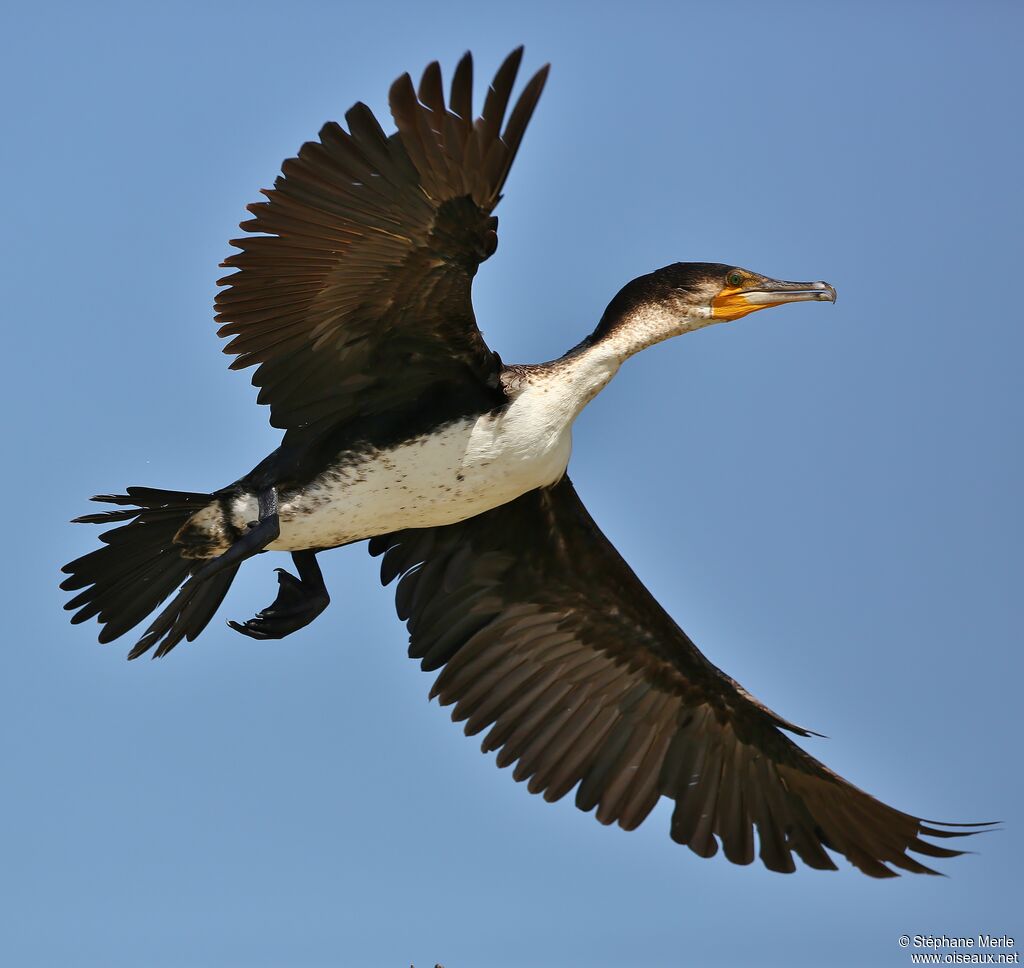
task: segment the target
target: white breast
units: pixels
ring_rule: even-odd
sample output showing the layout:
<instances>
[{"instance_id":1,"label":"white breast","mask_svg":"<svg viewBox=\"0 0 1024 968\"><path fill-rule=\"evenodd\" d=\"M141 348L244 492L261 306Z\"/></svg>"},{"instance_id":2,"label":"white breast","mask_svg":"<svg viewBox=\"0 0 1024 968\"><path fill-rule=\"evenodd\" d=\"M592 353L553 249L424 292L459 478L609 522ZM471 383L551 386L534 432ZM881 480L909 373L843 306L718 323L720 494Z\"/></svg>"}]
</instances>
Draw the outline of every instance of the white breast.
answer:
<instances>
[{"instance_id":1,"label":"white breast","mask_svg":"<svg viewBox=\"0 0 1024 968\"><path fill-rule=\"evenodd\" d=\"M449 424L431 434L415 438L389 449L339 455L339 460L300 491L281 494L280 514L281 536L268 547L273 550L291 550L338 545L395 530L443 525L467 519L508 502L533 489L556 482L565 472L571 449L571 423L575 414L549 380L525 386L503 412ZM255 518L255 498L243 497L234 504L232 517L238 527Z\"/></svg>"}]
</instances>

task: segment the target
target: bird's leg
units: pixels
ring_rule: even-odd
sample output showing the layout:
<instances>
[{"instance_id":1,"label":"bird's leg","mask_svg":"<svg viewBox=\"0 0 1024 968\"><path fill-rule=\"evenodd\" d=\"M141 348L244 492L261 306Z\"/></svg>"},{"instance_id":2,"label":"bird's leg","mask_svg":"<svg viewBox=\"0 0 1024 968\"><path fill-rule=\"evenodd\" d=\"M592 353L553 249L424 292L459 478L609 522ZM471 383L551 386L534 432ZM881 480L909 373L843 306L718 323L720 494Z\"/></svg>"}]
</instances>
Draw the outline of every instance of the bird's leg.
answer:
<instances>
[{"instance_id":1,"label":"bird's leg","mask_svg":"<svg viewBox=\"0 0 1024 968\"><path fill-rule=\"evenodd\" d=\"M330 600L316 556L316 550L293 552L292 557L299 574L298 579L282 568L276 569L279 585L278 595L272 604L244 623L229 622L230 627L243 634L258 639L275 639L282 638L312 622L327 606Z\"/></svg>"},{"instance_id":2,"label":"bird's leg","mask_svg":"<svg viewBox=\"0 0 1024 968\"><path fill-rule=\"evenodd\" d=\"M255 526L245 533L222 554L208 561L193 573L191 580L197 583L260 552L269 544L276 540L280 533L280 525L278 513L278 497L276 488L272 487L257 494L258 506L258 520Z\"/></svg>"}]
</instances>

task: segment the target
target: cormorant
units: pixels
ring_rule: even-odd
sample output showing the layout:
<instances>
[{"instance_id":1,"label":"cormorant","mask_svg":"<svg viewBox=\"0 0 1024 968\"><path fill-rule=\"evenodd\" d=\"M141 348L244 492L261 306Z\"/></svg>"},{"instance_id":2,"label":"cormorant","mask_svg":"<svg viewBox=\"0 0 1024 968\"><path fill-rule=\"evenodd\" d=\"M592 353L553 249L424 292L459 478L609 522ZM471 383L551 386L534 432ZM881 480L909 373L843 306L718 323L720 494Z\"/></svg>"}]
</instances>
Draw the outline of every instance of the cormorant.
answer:
<instances>
[{"instance_id":1,"label":"cormorant","mask_svg":"<svg viewBox=\"0 0 1024 968\"><path fill-rule=\"evenodd\" d=\"M239 480L210 494L139 487L92 499L118 506L75 521L118 525L102 535L103 546L65 566L75 624L97 616L103 643L127 633L173 594L128 655L164 655L205 629L244 560L263 550L291 552L298 576L278 568L279 591L272 605L232 629L257 639L280 638L310 623L330 601L315 557L322 550L368 539L386 585L397 578L396 609L409 628L411 656L438 675L432 691L471 735L490 726L482 747L549 801L576 789L576 804L602 821L634 829L664 796L675 802L670 837L705 858L718 852L740 865L759 857L772 871L793 871L795 853L809 867L835 869L830 848L872 877L896 876L893 868L934 874L907 851L937 858L961 853L923 840L966 834L888 807L836 775L784 735L813 735L775 714L709 661L645 588L590 517L566 474L573 421L631 355L662 340L791 301L835 301L836 290L825 282L785 283L730 264L676 263L631 281L613 298L593 333L559 359L540 365L505 365L480 336L471 301L471 279L497 246L495 208L549 70L534 74L505 120L522 48L507 57L489 88L480 117L473 121L471 56L458 62L446 104L439 65L427 66L417 90L406 73L393 84L389 101L397 132L388 136L362 102L345 114L349 130L330 122L285 165L265 201L253 205L215 304L233 369L257 366L252 380L283 438L280 447Z\"/></svg>"}]
</instances>

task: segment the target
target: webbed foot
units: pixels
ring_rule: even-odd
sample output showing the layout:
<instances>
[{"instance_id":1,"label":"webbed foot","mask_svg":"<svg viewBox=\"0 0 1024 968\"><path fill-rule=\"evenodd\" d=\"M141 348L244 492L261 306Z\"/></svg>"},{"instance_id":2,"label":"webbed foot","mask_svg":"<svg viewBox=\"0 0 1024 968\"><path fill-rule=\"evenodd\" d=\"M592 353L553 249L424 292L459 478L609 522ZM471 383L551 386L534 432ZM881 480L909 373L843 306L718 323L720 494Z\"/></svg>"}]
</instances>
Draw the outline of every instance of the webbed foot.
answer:
<instances>
[{"instance_id":1,"label":"webbed foot","mask_svg":"<svg viewBox=\"0 0 1024 968\"><path fill-rule=\"evenodd\" d=\"M300 552L292 555L301 577L295 577L283 568L276 569L279 585L278 595L272 604L244 623L229 621L229 626L238 632L255 639L280 639L310 624L329 604L330 599L313 552Z\"/></svg>"}]
</instances>

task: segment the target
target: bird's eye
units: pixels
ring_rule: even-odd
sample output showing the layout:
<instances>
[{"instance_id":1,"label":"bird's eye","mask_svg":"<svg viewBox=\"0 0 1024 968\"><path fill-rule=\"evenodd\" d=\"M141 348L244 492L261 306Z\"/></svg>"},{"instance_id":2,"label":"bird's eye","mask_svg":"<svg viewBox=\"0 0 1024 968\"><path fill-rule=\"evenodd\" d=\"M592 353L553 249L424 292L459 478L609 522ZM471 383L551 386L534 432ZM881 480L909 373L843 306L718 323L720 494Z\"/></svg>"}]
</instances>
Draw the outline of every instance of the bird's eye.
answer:
<instances>
[{"instance_id":1,"label":"bird's eye","mask_svg":"<svg viewBox=\"0 0 1024 968\"><path fill-rule=\"evenodd\" d=\"M727 274L726 279L727 285L731 287L737 287L742 283L743 279L742 273L736 270L732 270Z\"/></svg>"}]
</instances>

